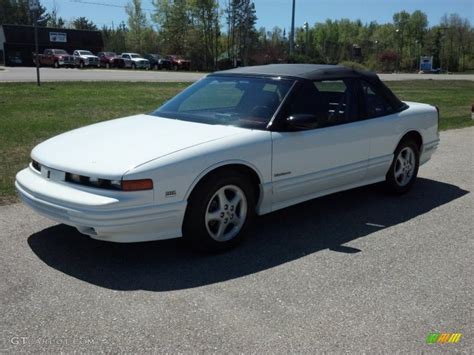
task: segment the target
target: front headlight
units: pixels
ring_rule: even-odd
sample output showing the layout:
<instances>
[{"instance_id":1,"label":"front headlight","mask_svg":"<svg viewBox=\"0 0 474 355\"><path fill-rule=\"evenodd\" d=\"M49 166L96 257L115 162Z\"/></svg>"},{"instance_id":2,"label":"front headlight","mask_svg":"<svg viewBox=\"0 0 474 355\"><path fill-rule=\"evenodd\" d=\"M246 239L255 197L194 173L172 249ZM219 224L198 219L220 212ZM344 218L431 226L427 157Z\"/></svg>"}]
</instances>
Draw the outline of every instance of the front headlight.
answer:
<instances>
[{"instance_id":1,"label":"front headlight","mask_svg":"<svg viewBox=\"0 0 474 355\"><path fill-rule=\"evenodd\" d=\"M114 180L104 179L79 175L78 174L66 173L65 176L65 181L74 183L86 186L99 188L112 190L131 191L136 191L149 190L153 189L153 182L151 179L129 180Z\"/></svg>"}]
</instances>

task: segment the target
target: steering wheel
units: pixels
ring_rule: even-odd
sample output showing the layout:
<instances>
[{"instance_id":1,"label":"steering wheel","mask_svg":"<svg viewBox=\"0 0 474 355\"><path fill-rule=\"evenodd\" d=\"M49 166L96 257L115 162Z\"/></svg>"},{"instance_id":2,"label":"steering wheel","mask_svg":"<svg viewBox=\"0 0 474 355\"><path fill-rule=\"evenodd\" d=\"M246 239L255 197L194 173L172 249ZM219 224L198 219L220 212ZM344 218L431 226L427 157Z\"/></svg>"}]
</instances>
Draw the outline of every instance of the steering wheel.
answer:
<instances>
[{"instance_id":1,"label":"steering wheel","mask_svg":"<svg viewBox=\"0 0 474 355\"><path fill-rule=\"evenodd\" d=\"M267 106L263 106L263 105L261 106L255 106L251 111L251 116L258 117L267 117L272 114L271 109L271 108Z\"/></svg>"}]
</instances>

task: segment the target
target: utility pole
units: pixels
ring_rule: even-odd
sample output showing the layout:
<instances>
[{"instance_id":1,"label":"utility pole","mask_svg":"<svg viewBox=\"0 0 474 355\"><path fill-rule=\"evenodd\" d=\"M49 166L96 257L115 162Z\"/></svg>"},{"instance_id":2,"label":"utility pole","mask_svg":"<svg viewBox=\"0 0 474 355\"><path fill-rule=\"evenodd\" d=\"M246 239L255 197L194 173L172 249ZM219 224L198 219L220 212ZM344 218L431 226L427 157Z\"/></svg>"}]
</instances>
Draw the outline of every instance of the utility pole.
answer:
<instances>
[{"instance_id":1,"label":"utility pole","mask_svg":"<svg viewBox=\"0 0 474 355\"><path fill-rule=\"evenodd\" d=\"M292 17L290 34L289 45L289 54L292 55L294 50L294 44L295 26L295 0L293 0L292 3Z\"/></svg>"},{"instance_id":2,"label":"utility pole","mask_svg":"<svg viewBox=\"0 0 474 355\"><path fill-rule=\"evenodd\" d=\"M35 48L35 61L36 67L37 85L39 86L41 85L40 80L39 57L39 53L38 34L38 29L39 7L39 1L37 0L29 0L29 8L33 18L34 18L34 26Z\"/></svg>"},{"instance_id":3,"label":"utility pole","mask_svg":"<svg viewBox=\"0 0 474 355\"><path fill-rule=\"evenodd\" d=\"M37 84L39 86L41 86L40 77L40 71L39 64L40 66L39 59L39 53L38 34L38 10L36 10L35 13L35 19L34 23L35 29L35 47L36 57L35 62L36 66Z\"/></svg>"}]
</instances>

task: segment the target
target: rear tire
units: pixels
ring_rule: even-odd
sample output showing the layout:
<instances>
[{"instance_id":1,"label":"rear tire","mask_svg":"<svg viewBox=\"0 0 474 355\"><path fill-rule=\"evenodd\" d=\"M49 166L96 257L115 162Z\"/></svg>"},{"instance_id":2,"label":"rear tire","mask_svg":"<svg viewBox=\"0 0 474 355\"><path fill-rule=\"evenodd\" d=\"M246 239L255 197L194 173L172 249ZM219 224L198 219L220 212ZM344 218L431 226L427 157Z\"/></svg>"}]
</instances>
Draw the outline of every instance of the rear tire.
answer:
<instances>
[{"instance_id":1,"label":"rear tire","mask_svg":"<svg viewBox=\"0 0 474 355\"><path fill-rule=\"evenodd\" d=\"M419 167L419 158L420 154L418 145L412 139L406 139L399 143L398 147L396 148L391 166L388 172L387 172L385 184L389 192L396 194L403 194L409 191L415 182Z\"/></svg>"},{"instance_id":2,"label":"rear tire","mask_svg":"<svg viewBox=\"0 0 474 355\"><path fill-rule=\"evenodd\" d=\"M245 231L252 222L255 216L255 191L249 179L238 171L229 170L216 173L206 178L196 186L189 199L183 223L183 238L193 247L202 251L217 252L232 248L242 241Z\"/></svg>"},{"instance_id":3,"label":"rear tire","mask_svg":"<svg viewBox=\"0 0 474 355\"><path fill-rule=\"evenodd\" d=\"M59 68L59 64L57 61L53 63L55 64L54 65L53 64L54 68L58 69L56 68Z\"/></svg>"}]
</instances>

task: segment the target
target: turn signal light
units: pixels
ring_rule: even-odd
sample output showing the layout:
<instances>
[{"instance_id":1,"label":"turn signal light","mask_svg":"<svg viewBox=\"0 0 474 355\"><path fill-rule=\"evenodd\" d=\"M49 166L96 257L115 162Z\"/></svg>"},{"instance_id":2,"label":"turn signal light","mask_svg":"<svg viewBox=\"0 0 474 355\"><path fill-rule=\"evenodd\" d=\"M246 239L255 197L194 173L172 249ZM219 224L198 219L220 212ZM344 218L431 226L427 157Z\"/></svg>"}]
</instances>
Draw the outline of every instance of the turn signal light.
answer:
<instances>
[{"instance_id":1,"label":"turn signal light","mask_svg":"<svg viewBox=\"0 0 474 355\"><path fill-rule=\"evenodd\" d=\"M153 189L153 181L150 179L143 179L139 180L122 180L121 184L123 192L124 191L132 191L149 190Z\"/></svg>"}]
</instances>

